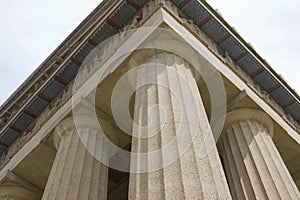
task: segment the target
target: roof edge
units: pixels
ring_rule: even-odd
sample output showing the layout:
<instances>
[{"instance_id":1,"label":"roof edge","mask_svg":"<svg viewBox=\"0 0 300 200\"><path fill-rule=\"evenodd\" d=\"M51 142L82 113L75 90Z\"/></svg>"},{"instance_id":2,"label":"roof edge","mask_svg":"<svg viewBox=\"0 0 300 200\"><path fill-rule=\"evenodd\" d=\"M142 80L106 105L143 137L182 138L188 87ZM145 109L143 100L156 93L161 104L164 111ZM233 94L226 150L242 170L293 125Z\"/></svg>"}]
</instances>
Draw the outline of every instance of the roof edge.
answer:
<instances>
[{"instance_id":1,"label":"roof edge","mask_svg":"<svg viewBox=\"0 0 300 200\"><path fill-rule=\"evenodd\" d=\"M249 52L251 52L271 73L271 74L275 76L292 95L299 101L300 101L300 97L296 90L289 85L271 66L265 59L261 57L259 53L248 43L250 42L245 41L241 35L231 26L229 24L215 9L204 0L198 0L199 3L204 5L226 28L245 46Z\"/></svg>"},{"instance_id":2,"label":"roof edge","mask_svg":"<svg viewBox=\"0 0 300 200\"><path fill-rule=\"evenodd\" d=\"M106 15L109 12L113 12L113 11L105 7L112 7L117 0L104 0L86 17L81 23L80 22L72 32L60 43L58 47L53 50L50 55L46 57L46 58L23 82L17 88L0 106L0 116L4 111L5 113L5 107L7 107L10 105L14 104L14 102L18 100L14 98L22 92L24 92L27 88L31 86L30 83L34 83L40 74L39 72L44 68L50 65L51 65L51 61L55 61L55 56L65 49L64 48L68 42L72 41L72 40L76 41L76 36L86 25L87 27L87 22L92 20L92 19L96 17L96 13L98 13L104 10L105 12L101 13L102 16ZM88 30L86 30L82 32L86 32ZM107 2L111 1L111 3Z\"/></svg>"}]
</instances>

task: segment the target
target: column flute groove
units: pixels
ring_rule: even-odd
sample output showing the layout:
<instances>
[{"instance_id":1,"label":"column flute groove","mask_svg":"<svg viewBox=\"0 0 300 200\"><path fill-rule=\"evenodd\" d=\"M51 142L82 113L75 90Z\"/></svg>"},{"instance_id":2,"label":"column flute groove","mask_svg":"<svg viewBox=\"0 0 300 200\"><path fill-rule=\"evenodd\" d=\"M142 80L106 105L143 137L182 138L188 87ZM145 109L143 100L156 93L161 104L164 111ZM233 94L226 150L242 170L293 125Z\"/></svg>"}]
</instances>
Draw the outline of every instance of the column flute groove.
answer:
<instances>
[{"instance_id":1,"label":"column flute groove","mask_svg":"<svg viewBox=\"0 0 300 200\"><path fill-rule=\"evenodd\" d=\"M237 176L233 176L233 174L237 174L241 173L237 170L236 165L232 164L235 163L233 158L232 156L232 152L230 148L227 140L224 140L220 145L229 152L230 152L228 155L224 154L222 156L225 167L225 169L229 169L229 171L227 173L227 177L229 185L231 188L235 188L240 186L241 185L236 185L236 180ZM239 193L234 191L231 195L232 195L233 199L237 199L240 195ZM238 190L236 191L242 191L240 190L242 189Z\"/></svg>"},{"instance_id":2,"label":"column flute groove","mask_svg":"<svg viewBox=\"0 0 300 200\"><path fill-rule=\"evenodd\" d=\"M275 189L278 194L279 197L283 199L292 198L292 197L286 187L287 186L283 184L283 179L281 179L279 174L280 172L278 169L271 156L267 147L266 149L266 144L264 140L262 139L263 135L261 134L254 135L256 134L254 133L260 132L264 132L265 130L256 123L255 123L248 121L247 122L252 132L253 137L257 137L256 143L260 152L260 155L265 158L265 165L268 165L268 171L270 176L274 178L272 181L274 185L273 184L273 189ZM284 190L285 192L281 194L279 194L277 190L279 189L280 187L280 190Z\"/></svg>"},{"instance_id":3,"label":"column flute groove","mask_svg":"<svg viewBox=\"0 0 300 200\"><path fill-rule=\"evenodd\" d=\"M204 198L204 193L202 185L200 180L201 180L199 168L197 167L199 164L197 161L196 156L192 156L196 154L195 147L193 143L192 143L190 148L187 151L183 157L178 161L184 163L183 165L186 166L188 165L190 166L190 171L184 170L184 168L182 168L182 172L185 173L185 178L183 182L184 183L190 183L191 185L191 180L194 181L193 185L199 185L199 196L188 196L193 194L192 187L190 186L187 187L185 184L183 184L184 189L185 187L185 198L187 199L200 198L200 199ZM184 113L184 118L188 118L188 113L187 108L191 107L186 105L188 104L185 99L190 100L191 100L193 105L192 107L197 109L196 105L198 105L195 101L195 99L193 95L191 99L189 98L183 98L188 95L183 93L185 92L184 88L182 88L182 83L181 83L179 77L177 75L176 80L178 85L177 86L180 90L181 98L182 98L184 103L185 109L182 109ZM181 74L186 80L190 80L189 79L187 72L189 69L182 70L182 68L185 68L183 60L176 56L174 56L175 64L175 68L177 71L183 73ZM187 131L188 135L187 136L192 139L192 136L190 126L188 126L188 130ZM196 181L194 177L194 176L197 176ZM176 88L175 84L172 88ZM190 165L189 164L189 163L193 163L193 165ZM189 123L189 120L187 120L187 123ZM189 73L191 73L190 70ZM180 137L179 140L180 142Z\"/></svg>"},{"instance_id":4,"label":"column flute groove","mask_svg":"<svg viewBox=\"0 0 300 200\"><path fill-rule=\"evenodd\" d=\"M135 176L143 177L143 174L130 174L132 180L130 183L129 198L138 197L135 199L141 199L141 194L135 194L141 192L149 194L145 199L231 199L230 193L216 148L209 152L207 156L199 159L198 154L206 134L211 134L210 127L195 79L188 63L178 56L168 53L159 53L146 62L147 70L141 69L137 74L137 81L144 80L149 78L158 84L149 86L147 91L140 89L136 91L135 100L135 107L134 118L137 122L152 113L145 109L143 113L136 111L141 109L141 105L145 105L149 108L154 109L155 115L150 115L153 117L152 122L157 122L160 129L159 135L150 136L146 140L149 152L162 148L161 154L149 162L155 162L159 164L164 164L163 168L155 171L148 172L147 191L138 191L134 179L139 179ZM137 149L138 144L146 139L134 138L132 142L133 149ZM168 163L171 156L179 156L178 159ZM141 99L147 95L147 99L145 104L141 103ZM163 148L172 143L171 151ZM200 121L195 122L195 116L199 116ZM193 141L185 149L184 147L189 141ZM150 134L149 127L144 133ZM164 117L166 117L165 123L163 124ZM164 111L158 107L164 107ZM153 107L155 104L160 106ZM156 193L160 190L160 194ZM144 188L147 188L145 183Z\"/></svg>"},{"instance_id":5,"label":"column flute groove","mask_svg":"<svg viewBox=\"0 0 300 200\"><path fill-rule=\"evenodd\" d=\"M58 127L54 130L54 142L57 149L58 149L54 163L50 173L42 199L45 200L88 200L107 199L108 167L103 164L93 156L98 155L102 156L101 159L108 159L109 153L108 146L106 145L105 136L97 129L97 125L93 124L90 116L79 116L80 126L76 127L73 117L70 117L62 121ZM87 150L87 145L91 151Z\"/></svg>"},{"instance_id":6,"label":"column flute groove","mask_svg":"<svg viewBox=\"0 0 300 200\"><path fill-rule=\"evenodd\" d=\"M161 130L160 134L162 142L162 146L166 145L172 139L177 135L173 133L177 130L176 124L176 120L174 110L176 100L174 99L174 95L172 95L172 91L166 91L172 87L172 83L169 77L170 75L168 70L163 70L157 79L157 83L165 83L168 87L168 89L159 88L159 85L157 85L158 93L158 99L157 103L164 101L163 107L165 108L167 113L169 113L170 117L170 123L166 124L166 128L160 125ZM167 187L165 191L165 195L166 199L171 199L176 197L179 198L184 198L184 193L183 176L184 176L181 170L181 162L177 161L163 169L164 175L164 182ZM170 177L172 177L171 182L178 182L179 186L177 191L169 190L172 185L168 182L170 182ZM162 59L164 64L165 62L167 66L172 62L169 58L161 56L157 56L157 59ZM174 154L179 155L178 141L175 141L176 147L174 150ZM168 152L163 152L163 159L167 156ZM178 176L172 176L173 173L178 174ZM175 131L168 131L168 129L172 129ZM167 95L167 98L163 97ZM157 73L158 75L158 70Z\"/></svg>"},{"instance_id":7,"label":"column flute groove","mask_svg":"<svg viewBox=\"0 0 300 200\"><path fill-rule=\"evenodd\" d=\"M146 115L148 116L147 125L154 124L154 130L159 130L160 113L157 107L153 106L158 105L159 99L159 85L157 84L158 80L158 76L154 76L158 73L157 69L150 67L152 66L147 66L147 71L149 75L148 77L155 83L148 85L147 97L147 104L146 104L148 111L153 110L156 112L150 117L150 111ZM165 186L164 175L164 171L161 169L159 169L146 174L148 174L147 185L148 183L148 198L159 199L164 199L166 195ZM147 152L155 151L155 150L159 149L162 144L163 140L160 133L158 132L154 134L151 130L147 129L148 133L153 135L145 139L145 143L146 141L148 147ZM163 153L158 156L153 158L147 158L148 162L155 162L161 164L163 163ZM150 165L149 165L148 168L150 172ZM156 182L156 185L151 183Z\"/></svg>"},{"instance_id":8,"label":"column flute groove","mask_svg":"<svg viewBox=\"0 0 300 200\"><path fill-rule=\"evenodd\" d=\"M129 199L148 199L148 193L144 191L148 191L147 173L135 174L137 173L131 173L129 181L130 186L131 184L129 195ZM147 115L143 115L143 109L145 110L146 108L146 113L148 113L148 107L146 106L147 98L148 100L147 86L143 86L137 90L135 96L139 96L141 98L136 99L134 113L135 117L137 115L142 117L138 118L134 118L135 123L142 125L146 124L148 116ZM133 127L133 132L137 133L137 137L132 136L132 142L131 151L134 153L142 152L146 152L147 150L147 143L142 139L136 139L142 135L140 127L136 126ZM138 153L136 160L132 158L131 159L131 165L130 163L131 168L134 167L137 169L140 169L142 164L147 165L148 160L142 160L142 159ZM142 80L137 78L137 82L141 82Z\"/></svg>"},{"instance_id":9,"label":"column flute groove","mask_svg":"<svg viewBox=\"0 0 300 200\"><path fill-rule=\"evenodd\" d=\"M231 164L235 167L236 167L238 171L240 176L238 177L236 176L234 184L235 184L236 188L242 188L242 191L238 190L236 191L239 195L238 199L240 199L244 198L244 197L243 193L246 192L250 194L248 197L250 199L254 199L255 198L253 188L251 187L247 187L247 185L256 184L260 184L256 182L254 183L250 183L249 174L246 167L247 162L244 163L243 160L242 152L241 151L239 147L238 149L238 140L236 136L233 131L234 126L231 126L228 130L227 128L228 133L226 137L228 139L223 141L228 144L229 153L232 153L228 155L231 155L235 161L235 165L234 163ZM242 181L241 184L237 184L239 183L239 179L243 180ZM250 171L251 167L254 172L256 169L251 166ZM259 178L255 180L259 181Z\"/></svg>"},{"instance_id":10,"label":"column flute groove","mask_svg":"<svg viewBox=\"0 0 300 200\"><path fill-rule=\"evenodd\" d=\"M245 154L249 154L253 163L253 165L257 171L257 175L260 181L260 185L263 185L265 190L267 194L272 192L270 191L273 191L273 197L279 198L280 197L278 193L278 192L274 186L274 182L273 179L270 179L271 175L264 158L262 154L260 149L257 144L257 140L253 137L252 132L247 121L243 122L240 122L239 125L241 129L241 131L245 134L241 134L241 137L243 137L247 144L248 149Z\"/></svg>"},{"instance_id":11,"label":"column flute groove","mask_svg":"<svg viewBox=\"0 0 300 200\"><path fill-rule=\"evenodd\" d=\"M240 131L245 134L240 134L236 129L235 131L235 135L239 136L242 141L244 138L244 146L241 145L240 148L243 153L244 156L250 155L248 156L250 157L249 162L255 172L256 180L259 181L251 184L255 187L259 187L260 192L257 195L263 194L265 199L269 195L266 195L272 191L273 190L269 187L272 187L272 180L270 180L270 174L266 166L266 164L262 158L262 156L257 156L261 154L260 153L258 148L254 148L258 146L256 146L256 142L252 137L251 131L245 129L246 122L239 122L238 124ZM278 192L275 190L273 194L273 197L277 197L278 199ZM264 190L261 186L260 188L259 185L264 185L265 184ZM257 190L254 189L255 194ZM260 198L264 198L261 195ZM252 180L251 178L250 176L250 180ZM248 125L247 128L249 129Z\"/></svg>"},{"instance_id":12,"label":"column flute groove","mask_svg":"<svg viewBox=\"0 0 300 200\"><path fill-rule=\"evenodd\" d=\"M277 148L273 142L271 137L270 136L265 134L266 135L262 135L262 138L265 143L269 153L271 159L272 158L274 165L278 171L278 177L281 177L282 177L282 179L280 178L280 183L281 181L282 186L278 186L278 188L284 187L287 190L292 198L295 192L299 192L296 186L295 187L293 183L290 188L290 181L294 182L291 177L289 172L285 165L285 164L282 159L278 159L277 161L277 158L281 158L281 157L277 149Z\"/></svg>"},{"instance_id":13,"label":"column flute groove","mask_svg":"<svg viewBox=\"0 0 300 200\"><path fill-rule=\"evenodd\" d=\"M234 169L232 168L235 164L237 171L237 177L233 177L233 179L228 179L233 198L238 199L300 199L300 194L275 145L272 139L274 133L274 129L272 120L268 115L261 111L254 109L248 109L243 109L231 111L227 115L225 132L220 141L220 151L223 157L230 158L224 166L227 175L230 175Z\"/></svg>"}]
</instances>

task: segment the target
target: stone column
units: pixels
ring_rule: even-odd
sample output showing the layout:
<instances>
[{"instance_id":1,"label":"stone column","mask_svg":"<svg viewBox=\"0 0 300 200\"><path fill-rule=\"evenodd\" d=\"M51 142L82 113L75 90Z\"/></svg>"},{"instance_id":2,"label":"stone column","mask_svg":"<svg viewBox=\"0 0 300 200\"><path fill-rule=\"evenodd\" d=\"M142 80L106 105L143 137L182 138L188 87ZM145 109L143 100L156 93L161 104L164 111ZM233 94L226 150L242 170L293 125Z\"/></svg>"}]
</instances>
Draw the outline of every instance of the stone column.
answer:
<instances>
[{"instance_id":1,"label":"stone column","mask_svg":"<svg viewBox=\"0 0 300 200\"><path fill-rule=\"evenodd\" d=\"M55 129L54 136L54 142L57 149L56 157L50 173L42 200L90 200L107 199L108 167L104 165L93 156L86 148L83 143L95 151L91 153L99 153L105 156L107 155L107 146L104 139L103 141L103 136L99 136L98 130L88 117L83 117L78 126L74 127L74 119L70 117L61 122L59 126ZM82 138L77 135L81 134Z\"/></svg>"},{"instance_id":2,"label":"stone column","mask_svg":"<svg viewBox=\"0 0 300 200\"><path fill-rule=\"evenodd\" d=\"M141 126L133 127L133 136L148 136L147 138L133 137L132 142L132 153L149 153L158 150L156 156L142 157L144 156L131 157L131 169L142 170L146 166L151 172L137 173L131 173L129 187L129 199L231 199L229 190L216 147L214 147L206 157L200 158L198 154L204 139L207 134L211 134L209 122L205 111L195 79L188 63L181 58L172 54L166 53L161 53L146 62L146 67L140 69L137 73L137 84L144 81L156 83L144 86L136 90L135 99L134 121ZM168 149L168 144L172 143L173 139L176 145ZM155 165L159 166L164 168L156 170L152 170ZM200 121L195 123L194 116L199 117ZM170 163L170 157L178 157L174 161ZM158 134L153 133L159 129Z\"/></svg>"},{"instance_id":3,"label":"stone column","mask_svg":"<svg viewBox=\"0 0 300 200\"><path fill-rule=\"evenodd\" d=\"M14 185L3 185L5 186L0 186L0 199L3 200L37 200L39 199L36 195L29 191L21 187Z\"/></svg>"},{"instance_id":4,"label":"stone column","mask_svg":"<svg viewBox=\"0 0 300 200\"><path fill-rule=\"evenodd\" d=\"M271 119L268 115L261 111L253 109L240 109L228 113L226 120L226 127L225 132L220 140L220 152L223 159L226 173L229 183L233 199L300 199L299 192L272 139L273 131L273 123Z\"/></svg>"}]
</instances>

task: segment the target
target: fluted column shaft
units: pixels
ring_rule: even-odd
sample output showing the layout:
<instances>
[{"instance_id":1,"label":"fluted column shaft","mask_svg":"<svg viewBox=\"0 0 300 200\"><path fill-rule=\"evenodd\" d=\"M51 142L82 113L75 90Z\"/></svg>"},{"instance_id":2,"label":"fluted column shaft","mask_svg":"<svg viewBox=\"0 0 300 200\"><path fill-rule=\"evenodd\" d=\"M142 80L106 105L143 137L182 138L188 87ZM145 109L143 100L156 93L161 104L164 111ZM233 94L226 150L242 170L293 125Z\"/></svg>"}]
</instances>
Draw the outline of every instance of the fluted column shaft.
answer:
<instances>
[{"instance_id":1,"label":"fluted column shaft","mask_svg":"<svg viewBox=\"0 0 300 200\"><path fill-rule=\"evenodd\" d=\"M0 186L0 199L3 200L37 200L39 199L36 195L29 191L21 187L14 185L2 185L4 186Z\"/></svg>"},{"instance_id":2,"label":"fluted column shaft","mask_svg":"<svg viewBox=\"0 0 300 200\"><path fill-rule=\"evenodd\" d=\"M210 127L195 79L188 63L181 58L171 54L166 53L162 53L157 55L151 60L149 60L146 68L142 68L137 74L137 82L147 81L152 83L153 77L157 84L151 84L140 88L136 91L135 98L135 102L134 121L144 127L133 129L133 135L144 136L148 134L148 138L133 137L132 142L132 152L137 153L151 152L161 149L171 143L174 138L177 146L171 149L163 149L159 156L143 159L142 157L131 160L131 167L138 169L143 165L147 165L150 172L130 174L129 199L231 199L229 191L216 148L214 147L207 156L199 159L198 154L205 135L209 132ZM164 166L160 170L151 171L153 163ZM194 137L189 145L183 155L180 155L186 145L185 141ZM200 120L198 123L194 124L192 113L197 113ZM168 163L170 157L175 156L179 158L173 162ZM161 129L158 134L152 135L155 128ZM158 68L152 63L162 64L164 68ZM152 127L145 130L148 125ZM163 124L164 117L166 119ZM180 78L181 75L184 79Z\"/></svg>"},{"instance_id":3,"label":"fluted column shaft","mask_svg":"<svg viewBox=\"0 0 300 200\"><path fill-rule=\"evenodd\" d=\"M242 110L233 111L228 114L225 133L220 141L221 152L232 195L234 199L300 199L299 192L278 151L272 139L273 131L273 126L272 121L269 116L262 112L254 109L240 109Z\"/></svg>"},{"instance_id":4,"label":"fluted column shaft","mask_svg":"<svg viewBox=\"0 0 300 200\"><path fill-rule=\"evenodd\" d=\"M45 190L42 200L90 200L107 199L108 168L99 161L86 149L86 145L98 152L105 154L106 146L103 141L102 138L97 135L98 133L89 126L77 128L74 125L73 118L66 118L56 129L55 134L55 141L57 148L57 152L54 163L51 170ZM78 136L78 133L85 136L84 140ZM85 145L82 145L84 141Z\"/></svg>"}]
</instances>

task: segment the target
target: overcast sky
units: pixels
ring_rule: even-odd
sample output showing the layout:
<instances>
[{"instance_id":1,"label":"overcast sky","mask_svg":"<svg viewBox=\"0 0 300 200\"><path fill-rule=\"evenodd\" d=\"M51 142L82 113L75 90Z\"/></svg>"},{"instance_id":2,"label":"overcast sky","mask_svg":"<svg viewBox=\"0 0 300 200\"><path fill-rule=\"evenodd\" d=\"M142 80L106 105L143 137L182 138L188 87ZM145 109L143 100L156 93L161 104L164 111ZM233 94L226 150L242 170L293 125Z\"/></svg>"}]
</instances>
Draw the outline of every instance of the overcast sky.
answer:
<instances>
[{"instance_id":1,"label":"overcast sky","mask_svg":"<svg viewBox=\"0 0 300 200\"><path fill-rule=\"evenodd\" d=\"M1 61L0 70L0 104L2 104L10 95L69 34L100 2L100 0L63 0L59 1L51 0L1 0L0 15L2 23L0 34L0 57ZM299 92L300 90L300 80L298 64L299 60L300 46L299 38L300 34L300 0L253 0L249 1L245 0L207 0L212 6L220 11L227 22L236 28L243 38L252 44L259 54L268 61L275 70L284 77L289 84Z\"/></svg>"}]
</instances>

